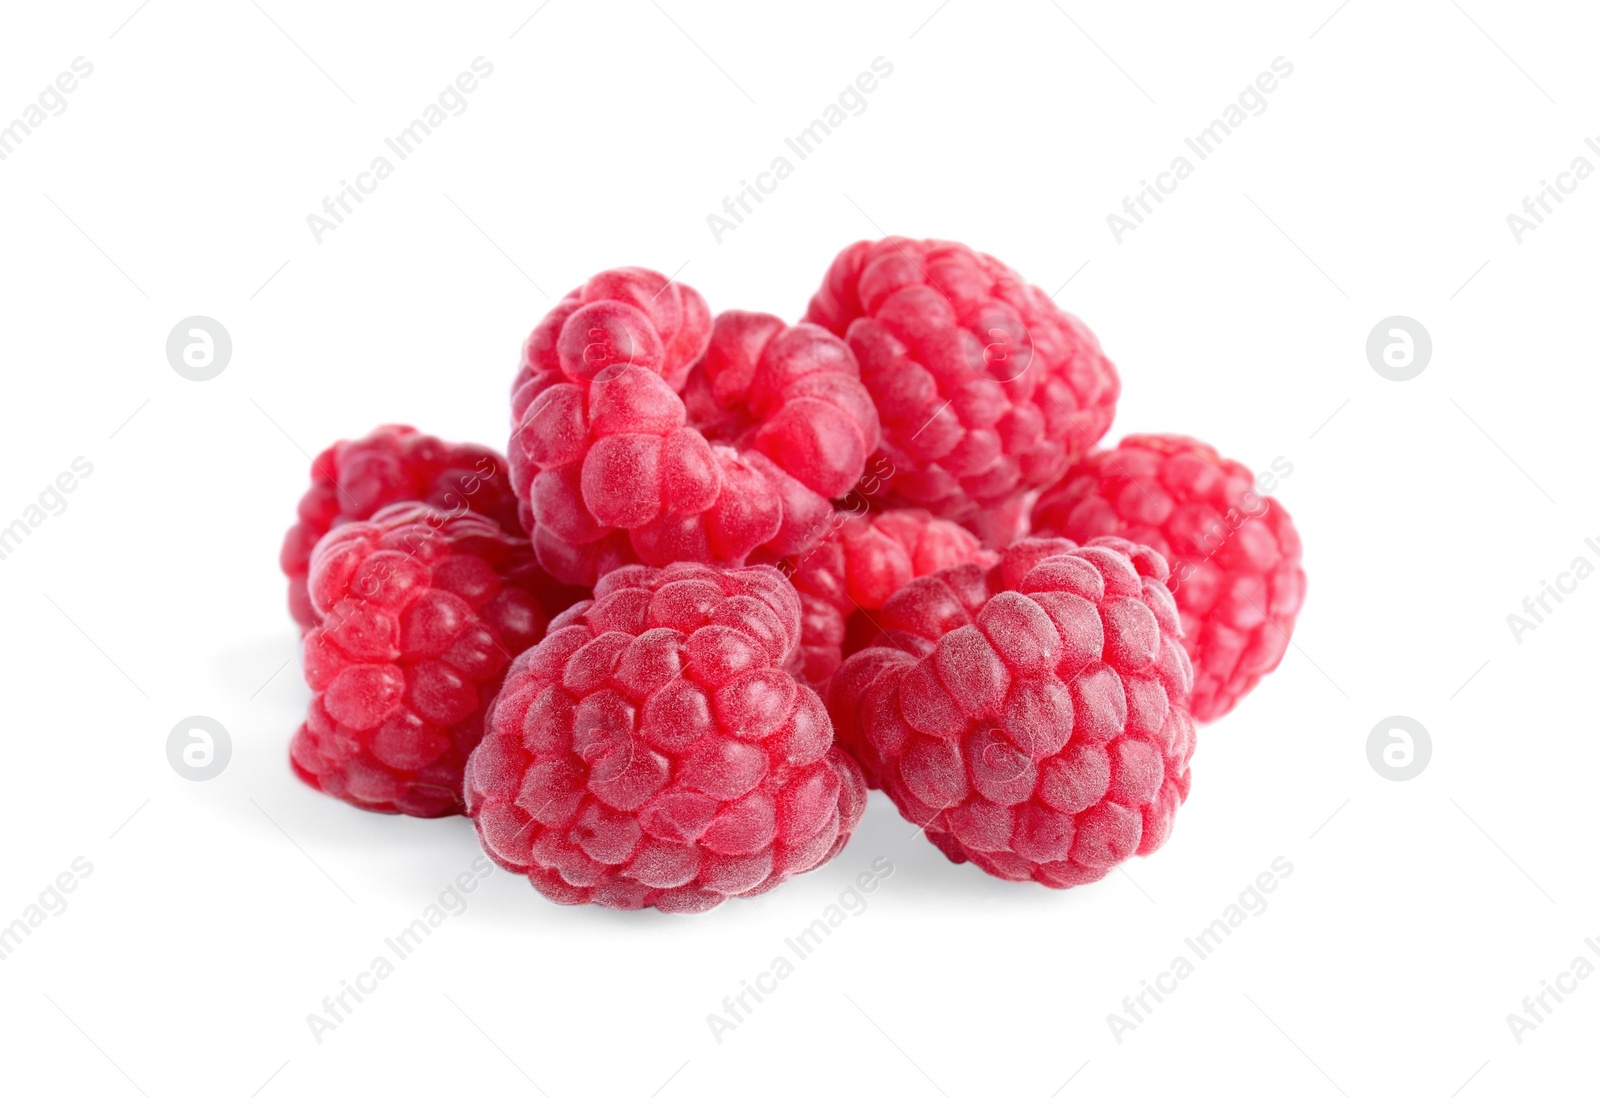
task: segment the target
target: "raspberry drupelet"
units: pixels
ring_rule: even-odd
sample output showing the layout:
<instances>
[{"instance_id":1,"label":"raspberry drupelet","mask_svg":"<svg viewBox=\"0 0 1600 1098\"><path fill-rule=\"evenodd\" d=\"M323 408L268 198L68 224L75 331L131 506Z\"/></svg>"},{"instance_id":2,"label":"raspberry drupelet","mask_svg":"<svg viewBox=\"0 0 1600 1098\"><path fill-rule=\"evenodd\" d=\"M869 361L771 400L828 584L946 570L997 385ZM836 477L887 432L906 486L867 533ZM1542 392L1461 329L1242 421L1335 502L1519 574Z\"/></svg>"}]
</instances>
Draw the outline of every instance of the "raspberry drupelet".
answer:
<instances>
[{"instance_id":1,"label":"raspberry drupelet","mask_svg":"<svg viewBox=\"0 0 1600 1098\"><path fill-rule=\"evenodd\" d=\"M864 515L837 513L832 531L813 550L782 562L799 592L802 614L803 679L823 693L843 658L869 643L878 631L871 615L911 580L949 567L972 562L987 568L999 558L981 546L975 536L961 526L914 508Z\"/></svg>"},{"instance_id":2,"label":"raspberry drupelet","mask_svg":"<svg viewBox=\"0 0 1600 1098\"><path fill-rule=\"evenodd\" d=\"M508 455L513 485L523 505L522 514L543 565L562 582L590 587L603 572L636 559L625 530L601 522L588 510L584 498L585 458L595 442L609 432L620 436L605 447L618 464L628 455L650 465L634 469L637 479L625 487L635 499L635 514L653 496L659 509L662 469L678 470L692 455L693 442L669 425L676 394L710 339L711 317L703 298L693 289L647 269L630 267L603 271L566 296L537 325L524 343L519 370L512 386L512 431ZM590 437L590 410L600 412L600 432Z\"/></svg>"},{"instance_id":3,"label":"raspberry drupelet","mask_svg":"<svg viewBox=\"0 0 1600 1098\"><path fill-rule=\"evenodd\" d=\"M483 515L448 513L421 503L401 503L382 509L369 520L345 523L327 534L312 553L308 590L319 623L304 636L303 656L305 679L315 693L306 720L292 740L291 761L295 772L312 787L366 809L418 816L439 816L463 812L462 773L468 755L482 736L484 714L513 658L542 637L547 622L534 590L548 581L536 564L527 540L510 536Z\"/></svg>"},{"instance_id":4,"label":"raspberry drupelet","mask_svg":"<svg viewBox=\"0 0 1600 1098\"><path fill-rule=\"evenodd\" d=\"M1282 660L1306 592L1299 535L1283 505L1257 489L1255 476L1240 463L1224 459L1213 447L1184 436L1146 434L1126 437L1116 447L1094 453L1040 498L1033 515L1035 528L1081 541L1100 536L1119 536L1152 546L1167 557L1172 572L1167 584L1174 593L1195 678L1192 713L1202 723L1224 715Z\"/></svg>"},{"instance_id":5,"label":"raspberry drupelet","mask_svg":"<svg viewBox=\"0 0 1600 1098\"><path fill-rule=\"evenodd\" d=\"M695 291L671 284L684 301L683 324L694 318L702 338L690 341L638 307L642 288L623 301L614 297L650 272L603 273L552 311L529 338L513 396L512 478L531 515L535 548L543 565L562 582L590 585L611 569L633 561L659 566L685 560L737 567L759 546L775 557L803 551L823 535L831 503L854 485L879 438L876 411L859 381L855 360L843 342L814 325L787 326L778 318L756 313L723 313L712 326ZM696 356L686 365L673 348Z\"/></svg>"},{"instance_id":6,"label":"raspberry drupelet","mask_svg":"<svg viewBox=\"0 0 1600 1098\"><path fill-rule=\"evenodd\" d=\"M380 426L362 439L339 441L322 452L312 463L312 483L298 504L297 522L287 531L280 554L280 566L289 579L289 611L304 633L316 620L305 589L312 550L320 538L336 525L370 518L381 508L397 502L420 501L452 513L469 511L492 518L508 534L519 535L518 509L504 457L484 446L446 442L405 425Z\"/></svg>"},{"instance_id":7,"label":"raspberry drupelet","mask_svg":"<svg viewBox=\"0 0 1600 1098\"><path fill-rule=\"evenodd\" d=\"M1118 376L1089 329L999 261L957 243L890 238L853 244L837 256L809 308L806 318L847 339L882 420L882 450L895 468L882 501L925 508L944 518L968 522L1026 492L1053 483L1108 430L1119 393Z\"/></svg>"},{"instance_id":8,"label":"raspberry drupelet","mask_svg":"<svg viewBox=\"0 0 1600 1098\"><path fill-rule=\"evenodd\" d=\"M994 876L1064 888L1097 880L1122 860L1155 851L1169 835L1174 812L1188 794L1195 729L1187 708L1191 676L1161 554L1121 539L1102 538L1080 547L1065 539L1025 539L1006 551L993 570L967 564L915 580L890 599L879 616L886 632L871 646L846 659L830 686L830 706L840 743L861 762L870 784L881 786L906 819L919 826L953 862L970 861Z\"/></svg>"},{"instance_id":9,"label":"raspberry drupelet","mask_svg":"<svg viewBox=\"0 0 1600 1098\"><path fill-rule=\"evenodd\" d=\"M729 570L682 562L663 569L627 565L602 577L592 602L579 603L555 619L546 638L519 658L510 670L466 771L467 803L485 849L500 866L528 877L536 889L555 902L686 912L705 911L732 896L753 896L828 860L842 847L864 811L866 788L855 762L835 746L823 700L783 670L801 634L799 603L792 585L769 565Z\"/></svg>"}]
</instances>

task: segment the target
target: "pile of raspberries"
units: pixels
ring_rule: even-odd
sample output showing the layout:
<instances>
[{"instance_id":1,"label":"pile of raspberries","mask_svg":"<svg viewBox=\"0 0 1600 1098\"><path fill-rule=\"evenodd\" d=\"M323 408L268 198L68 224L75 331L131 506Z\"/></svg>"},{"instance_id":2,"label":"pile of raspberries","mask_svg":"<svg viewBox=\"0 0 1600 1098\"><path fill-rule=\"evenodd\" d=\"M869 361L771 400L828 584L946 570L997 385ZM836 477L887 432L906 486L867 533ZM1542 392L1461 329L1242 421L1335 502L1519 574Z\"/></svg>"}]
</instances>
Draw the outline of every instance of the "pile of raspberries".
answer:
<instances>
[{"instance_id":1,"label":"pile of raspberries","mask_svg":"<svg viewBox=\"0 0 1600 1098\"><path fill-rule=\"evenodd\" d=\"M1006 879L1070 888L1161 846L1188 791L1196 725L1224 715L1283 657L1305 591L1299 539L1288 515L1245 467L1182 435L1136 435L1104 448L1121 383L1091 331L1001 262L956 243L892 238L855 244L838 254L800 323L738 309L713 315L695 290L641 267L604 271L565 297L527 337L512 389L507 454L390 425L322 452L280 555L313 699L289 751L294 772L311 787L367 810L431 817L466 813L492 859L556 902L693 913L767 890L839 853L877 788L946 856Z\"/></svg>"}]
</instances>

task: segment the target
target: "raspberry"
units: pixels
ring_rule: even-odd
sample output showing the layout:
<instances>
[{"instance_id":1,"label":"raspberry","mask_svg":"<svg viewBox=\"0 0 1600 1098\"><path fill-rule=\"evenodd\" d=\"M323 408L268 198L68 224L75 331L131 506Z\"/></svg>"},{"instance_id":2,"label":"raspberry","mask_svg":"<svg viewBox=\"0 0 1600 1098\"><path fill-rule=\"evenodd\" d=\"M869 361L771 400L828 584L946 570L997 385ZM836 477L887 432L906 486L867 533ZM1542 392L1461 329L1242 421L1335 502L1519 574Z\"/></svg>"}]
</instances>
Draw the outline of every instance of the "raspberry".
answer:
<instances>
[{"instance_id":1,"label":"raspberry","mask_svg":"<svg viewBox=\"0 0 1600 1098\"><path fill-rule=\"evenodd\" d=\"M971 562L987 567L999 558L981 547L976 538L964 528L920 510L895 510L868 516L835 513L836 525L826 538L807 554L784 561L800 596L802 614L803 679L823 693L844 656L866 646L879 630L869 615L913 579L948 567Z\"/></svg>"},{"instance_id":2,"label":"raspberry","mask_svg":"<svg viewBox=\"0 0 1600 1098\"><path fill-rule=\"evenodd\" d=\"M629 308L600 299L566 316L564 301L530 338L512 406L517 425L510 454L513 480L534 514L534 545L545 568L565 582L591 584L612 568L638 561L658 566L685 560L737 567L759 546L775 557L803 551L821 537L833 498L850 491L878 440L877 415L857 376L856 362L843 341L810 324L791 328L765 314L730 312L717 317L704 355L676 392L649 348L653 329L636 324L620 337L606 328L601 364L567 353L588 310ZM621 347L632 347L633 362L623 360Z\"/></svg>"},{"instance_id":3,"label":"raspberry","mask_svg":"<svg viewBox=\"0 0 1600 1098\"><path fill-rule=\"evenodd\" d=\"M468 755L483 735L483 715L512 659L542 637L547 620L533 591L545 579L534 561L528 541L510 536L483 515L450 513L421 503L399 503L382 509L368 521L346 522L323 537L312 554L307 590L319 622L304 637L304 674L315 695L291 746L292 768L312 787L366 809L418 816L437 816L463 812L462 772Z\"/></svg>"},{"instance_id":4,"label":"raspberry","mask_svg":"<svg viewBox=\"0 0 1600 1098\"><path fill-rule=\"evenodd\" d=\"M1116 448L1096 452L1041 497L1034 513L1034 526L1081 541L1110 534L1150 545L1166 556L1172 569L1168 585L1174 593L1196 679L1191 713L1200 721L1211 721L1226 713L1281 661L1306 592L1300 539L1287 512L1276 500L1257 492L1252 472L1203 443L1177 435L1136 435L1125 438Z\"/></svg>"},{"instance_id":5,"label":"raspberry","mask_svg":"<svg viewBox=\"0 0 1600 1098\"><path fill-rule=\"evenodd\" d=\"M971 861L994 876L1064 888L1099 879L1119 862L1157 849L1170 833L1173 814L1188 792L1195 729L1187 708L1192 673L1180 643L1177 611L1166 585L1167 564L1154 549L1103 537L1081 547L1064 539L1026 539L1010 549L989 573L970 563L913 581L888 600L880 615L886 633L873 645L846 660L830 686L830 706L840 740L910 821L917 824L953 862Z\"/></svg>"},{"instance_id":6,"label":"raspberry","mask_svg":"<svg viewBox=\"0 0 1600 1098\"><path fill-rule=\"evenodd\" d=\"M977 536L984 547L998 551L1003 550L1031 533L1031 513L1039 494L1039 490L1030 490L991 507L963 521L963 525Z\"/></svg>"},{"instance_id":7,"label":"raspberry","mask_svg":"<svg viewBox=\"0 0 1600 1098\"><path fill-rule=\"evenodd\" d=\"M966 521L1029 490L1053 483L1109 429L1120 386L1116 372L1087 328L997 260L955 243L890 238L855 243L837 256L806 317L847 338L883 422L883 453L894 469L884 500L925 508L942 517Z\"/></svg>"},{"instance_id":8,"label":"raspberry","mask_svg":"<svg viewBox=\"0 0 1600 1098\"><path fill-rule=\"evenodd\" d=\"M568 295L542 319L524 343L519 371L512 387L512 434L509 455L513 485L523 505L522 515L544 567L567 583L591 586L604 571L637 560L625 532L601 524L584 506L582 480L588 449L592 383L604 377L602 404L609 402L609 424L661 428L660 416L671 416L672 399L710 340L710 312L698 291L644 268L620 268L602 272ZM674 438L675 446L658 446L649 470L655 495L661 495L661 450L681 478L694 455L690 439ZM627 433L608 445L613 470L644 448L640 435ZM596 466L597 479L605 475L604 458Z\"/></svg>"},{"instance_id":9,"label":"raspberry","mask_svg":"<svg viewBox=\"0 0 1600 1098\"><path fill-rule=\"evenodd\" d=\"M290 614L305 632L317 622L306 592L306 578L313 549L320 538L336 525L370 518L382 507L402 501L421 501L452 512L469 510L495 520L508 533L518 533L517 505L503 458L488 448L472 444L451 444L402 425L381 426L362 439L335 443L320 454L312 463L312 483L298 504L298 522L287 531L280 554L280 566L289 579Z\"/></svg>"},{"instance_id":10,"label":"raspberry","mask_svg":"<svg viewBox=\"0 0 1600 1098\"><path fill-rule=\"evenodd\" d=\"M866 791L858 767L835 746L823 700L783 670L800 634L799 601L791 584L769 565L730 570L683 562L661 569L626 565L601 579L592 602L579 603L553 621L546 639L516 660L489 715L489 728L466 768L467 803L485 848L499 865L528 877L536 889L555 902L683 912L705 911L730 896L757 894L824 862L841 848L863 813Z\"/></svg>"}]
</instances>

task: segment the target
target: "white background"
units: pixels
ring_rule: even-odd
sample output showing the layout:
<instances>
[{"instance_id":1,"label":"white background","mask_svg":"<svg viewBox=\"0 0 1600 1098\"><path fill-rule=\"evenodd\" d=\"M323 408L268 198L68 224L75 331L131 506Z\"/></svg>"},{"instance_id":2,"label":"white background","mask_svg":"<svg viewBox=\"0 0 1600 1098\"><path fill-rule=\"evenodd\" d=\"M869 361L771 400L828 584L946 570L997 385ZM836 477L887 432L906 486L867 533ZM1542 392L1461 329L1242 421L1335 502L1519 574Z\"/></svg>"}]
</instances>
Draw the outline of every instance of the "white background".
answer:
<instances>
[{"instance_id":1,"label":"white background","mask_svg":"<svg viewBox=\"0 0 1600 1098\"><path fill-rule=\"evenodd\" d=\"M1600 536L1593 480L1597 180L1587 180L1519 244L1505 218L1600 135L1595 14L1576 5L1436 0L1180 5L1037 0L755 5L643 0L334 6L295 0L7 5L0 23L0 122L15 116L80 55L95 71L0 167L0 315L4 336L0 526L19 516L80 455L94 470L0 567L6 736L0 922L16 918L78 856L94 869L0 967L0 1086L10 1093L217 1095L354 1093L1120 1095L1205 1087L1208 1093L1394 1095L1593 1093L1600 979L1590 979L1518 1044L1506 1019L1600 936L1594 855L1595 643L1600 579L1587 580L1518 645L1505 619ZM837 861L766 896L692 918L557 907L499 870L320 1045L306 1022L475 858L471 824L373 816L313 793L289 774L285 747L307 704L275 556L316 450L388 420L502 446L518 345L552 300L599 269L628 262L677 273L712 304L798 315L838 248L881 232L955 238L1002 256L1090 323L1121 370L1125 393L1113 431L1185 430L1260 470L1281 455L1294 466L1277 491L1304 535L1310 595L1286 661L1236 712L1201 732L1192 794L1165 849L1096 885L1063 893L1005 883L946 861L878 796ZM874 897L719 1045L705 1020L880 855L895 869ZM1281 55L1294 73L1142 226L1117 243L1105 218ZM495 69L450 120L319 245L307 217L480 55ZM894 75L720 245L705 219L880 55ZM1106 1019L1280 855L1295 868L1250 920L1119 1045ZM232 763L215 781L187 782L167 763L167 732L191 713L215 717L232 733ZM1390 714L1411 715L1432 734L1432 763L1414 781L1386 781L1367 761L1368 732ZM223 322L235 352L217 380L188 382L167 365L167 332L194 313ZM1409 383L1379 378L1363 349L1375 323L1400 313L1432 332L1433 361Z\"/></svg>"}]
</instances>

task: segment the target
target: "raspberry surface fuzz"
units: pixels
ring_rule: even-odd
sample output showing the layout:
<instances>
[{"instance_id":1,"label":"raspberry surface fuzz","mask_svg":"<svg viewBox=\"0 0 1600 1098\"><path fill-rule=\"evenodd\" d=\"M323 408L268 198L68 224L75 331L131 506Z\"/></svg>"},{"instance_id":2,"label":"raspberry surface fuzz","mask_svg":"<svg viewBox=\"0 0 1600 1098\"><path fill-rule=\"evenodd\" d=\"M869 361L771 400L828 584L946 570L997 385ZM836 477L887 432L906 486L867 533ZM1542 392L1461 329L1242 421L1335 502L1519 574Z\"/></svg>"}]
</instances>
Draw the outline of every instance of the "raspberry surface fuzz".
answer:
<instances>
[{"instance_id":1,"label":"raspberry surface fuzz","mask_svg":"<svg viewBox=\"0 0 1600 1098\"><path fill-rule=\"evenodd\" d=\"M895 471L887 482L883 501L925 508L942 517L965 522L1032 489L1053 483L1109 429L1119 390L1118 376L1088 329L998 260L955 243L891 238L856 243L839 254L811 303L806 318L847 339L882 420L882 451Z\"/></svg>"},{"instance_id":2,"label":"raspberry surface fuzz","mask_svg":"<svg viewBox=\"0 0 1600 1098\"><path fill-rule=\"evenodd\" d=\"M1100 536L1118 536L1152 546L1169 559L1170 579L1195 675L1192 711L1198 721L1212 721L1229 710L1283 659L1306 590L1299 535L1283 505L1257 489L1255 476L1242 464L1223 458L1209 445L1178 435L1135 435L1089 457L1040 498L1033 515L1035 528L1081 541Z\"/></svg>"},{"instance_id":3,"label":"raspberry surface fuzz","mask_svg":"<svg viewBox=\"0 0 1600 1098\"><path fill-rule=\"evenodd\" d=\"M982 547L974 535L955 523L935 518L924 510L905 509L866 515L836 513L833 529L813 550L783 562L799 594L802 610L803 679L822 692L844 657L869 643L878 630L870 615L913 579L959 564L974 563L987 567L999 558Z\"/></svg>"},{"instance_id":4,"label":"raspberry surface fuzz","mask_svg":"<svg viewBox=\"0 0 1600 1098\"><path fill-rule=\"evenodd\" d=\"M548 636L516 661L490 714L488 731L466 768L467 802L485 848L499 865L528 877L536 889L555 902L690 912L707 910L729 897L755 895L826 861L842 847L864 810L866 790L857 765L835 746L823 700L784 670L800 635L799 601L791 584L768 565L728 570L684 562L662 569L628 565L602 577L592 602L579 603L553 621Z\"/></svg>"},{"instance_id":5,"label":"raspberry surface fuzz","mask_svg":"<svg viewBox=\"0 0 1600 1098\"><path fill-rule=\"evenodd\" d=\"M299 502L296 523L287 531L280 554L280 566L290 580L289 601L291 615L305 632L316 620L305 589L312 548L334 525L371 518L380 508L399 502L421 501L451 513L469 511L492 518L508 534L519 535L517 504L504 458L489 448L473 444L451 444L405 425L386 425L360 439L340 441L324 450L312 463L312 483Z\"/></svg>"},{"instance_id":6,"label":"raspberry surface fuzz","mask_svg":"<svg viewBox=\"0 0 1600 1098\"><path fill-rule=\"evenodd\" d=\"M575 304L597 284L609 292L613 282L603 274L552 312L529 339L513 398L512 478L531 511L536 551L547 569L564 582L591 585L610 569L635 561L660 566L684 560L738 567L760 546L776 557L803 551L823 535L833 499L852 487L880 437L875 410L844 342L811 324L792 327L766 314L730 312L705 325L696 361L683 368L657 347L666 341L638 308L605 298Z\"/></svg>"},{"instance_id":7,"label":"raspberry surface fuzz","mask_svg":"<svg viewBox=\"0 0 1600 1098\"><path fill-rule=\"evenodd\" d=\"M1006 551L988 575L977 565L959 566L913 581L888 601L879 616L886 632L876 643L847 659L830 686L830 707L841 744L862 763L867 775L952 861L971 861L994 876L1064 888L1097 880L1124 859L1150 853L1166 841L1177 806L1187 797L1194 730L1187 708L1192 673L1179 641L1178 615L1166 586L1166 563L1155 550L1107 537L1081 547L1064 539L1025 539Z\"/></svg>"},{"instance_id":8,"label":"raspberry surface fuzz","mask_svg":"<svg viewBox=\"0 0 1600 1098\"><path fill-rule=\"evenodd\" d=\"M399 503L381 510L369 520L342 524L321 539L311 557L308 595L319 622L303 638L305 680L315 693L306 720L293 739L290 758L296 774L315 788L365 809L435 817L463 811L462 772L467 756L482 736L484 713L513 657L539 640L547 623L534 589L547 581L534 561L528 541L509 536L485 516L452 514L420 503Z\"/></svg>"}]
</instances>

